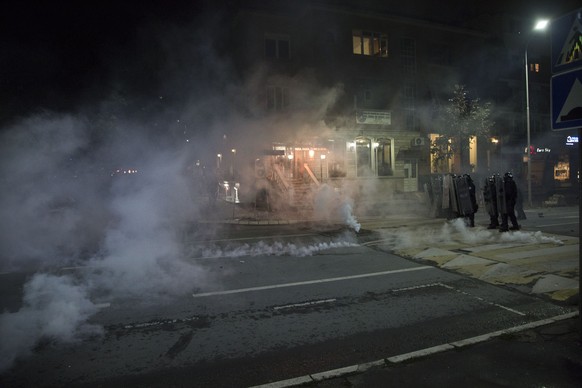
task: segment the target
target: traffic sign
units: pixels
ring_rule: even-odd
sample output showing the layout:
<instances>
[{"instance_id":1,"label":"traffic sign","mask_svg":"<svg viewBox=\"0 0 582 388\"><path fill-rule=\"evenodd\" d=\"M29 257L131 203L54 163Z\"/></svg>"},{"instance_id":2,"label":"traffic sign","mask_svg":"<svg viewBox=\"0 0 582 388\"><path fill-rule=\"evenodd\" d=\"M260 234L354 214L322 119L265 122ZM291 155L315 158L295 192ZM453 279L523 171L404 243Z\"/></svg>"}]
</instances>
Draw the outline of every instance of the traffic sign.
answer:
<instances>
[{"instance_id":1,"label":"traffic sign","mask_svg":"<svg viewBox=\"0 0 582 388\"><path fill-rule=\"evenodd\" d=\"M554 20L551 25L552 45L552 73L556 73L565 72L577 68L582 67L582 8Z\"/></svg>"},{"instance_id":2,"label":"traffic sign","mask_svg":"<svg viewBox=\"0 0 582 388\"><path fill-rule=\"evenodd\" d=\"M582 68L554 75L551 80L551 106L552 130L564 130L582 128Z\"/></svg>"}]
</instances>

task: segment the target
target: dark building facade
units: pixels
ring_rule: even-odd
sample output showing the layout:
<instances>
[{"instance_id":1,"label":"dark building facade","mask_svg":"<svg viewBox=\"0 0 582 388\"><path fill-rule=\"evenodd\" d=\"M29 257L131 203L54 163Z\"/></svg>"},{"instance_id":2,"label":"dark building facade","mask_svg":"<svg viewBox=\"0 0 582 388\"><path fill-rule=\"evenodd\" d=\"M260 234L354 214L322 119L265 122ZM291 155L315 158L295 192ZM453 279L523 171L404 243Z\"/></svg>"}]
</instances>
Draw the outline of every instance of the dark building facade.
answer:
<instances>
[{"instance_id":1,"label":"dark building facade","mask_svg":"<svg viewBox=\"0 0 582 388\"><path fill-rule=\"evenodd\" d=\"M370 7L367 2L312 2L240 1L233 24L233 56L241 79L246 84L253 115L269 119L272 126L261 142L276 145L289 168L295 172L306 163L323 180L374 181L379 190L386 193L420 191L423 177L437 171L430 154L430 142L438 134L433 121L438 107L446 104L456 84L464 85L480 100L493 102L491 137L473 139L467 144L470 167L464 172L455 158L437 172L473 173L483 175L510 170L525 179L526 142L524 60L525 47L530 53L528 64L532 144L542 144L550 131L549 110L549 49L547 36L539 39L526 35L528 21L504 14L496 14L486 22L478 17L455 23L404 16L385 7ZM532 180L534 187L548 186L548 180L539 178L554 167L546 167L547 157L542 172L537 172Z\"/></svg>"},{"instance_id":2,"label":"dark building facade","mask_svg":"<svg viewBox=\"0 0 582 388\"><path fill-rule=\"evenodd\" d=\"M448 99L455 84L462 84L471 77L477 77L473 54L487 42L488 35L479 31L394 15L371 9L307 3L300 7L267 7L263 2L249 3L237 15L234 34L238 40L237 65L244 79L252 79L257 106L264 108L261 114L275 116L281 121L302 113L314 120L306 120L302 127L283 132L273 131L271 142L285 144L285 151L295 163L307 162L317 170L325 162L323 178L377 179L386 191L418 191L418 176L431 173L429 145L435 107Z\"/></svg>"}]
</instances>

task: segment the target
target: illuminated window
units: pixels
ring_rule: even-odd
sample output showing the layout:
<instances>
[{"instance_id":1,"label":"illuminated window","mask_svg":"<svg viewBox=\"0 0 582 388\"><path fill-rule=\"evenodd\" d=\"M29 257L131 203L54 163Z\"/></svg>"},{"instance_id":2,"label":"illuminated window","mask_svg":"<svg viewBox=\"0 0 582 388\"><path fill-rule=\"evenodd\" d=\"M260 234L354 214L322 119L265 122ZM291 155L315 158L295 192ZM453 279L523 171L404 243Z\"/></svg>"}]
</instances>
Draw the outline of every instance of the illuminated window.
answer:
<instances>
[{"instance_id":1,"label":"illuminated window","mask_svg":"<svg viewBox=\"0 0 582 388\"><path fill-rule=\"evenodd\" d=\"M353 54L360 55L382 57L388 57L388 41L387 34L383 33L358 30L353 30Z\"/></svg>"},{"instance_id":2,"label":"illuminated window","mask_svg":"<svg viewBox=\"0 0 582 388\"><path fill-rule=\"evenodd\" d=\"M280 111L284 110L288 107L289 103L288 98L288 89L283 87L277 86L268 86L266 93L267 96L266 101L266 107L268 111Z\"/></svg>"},{"instance_id":3,"label":"illuminated window","mask_svg":"<svg viewBox=\"0 0 582 388\"><path fill-rule=\"evenodd\" d=\"M267 34L265 37L265 57L272 59L290 59L290 40L288 36L282 35Z\"/></svg>"},{"instance_id":4,"label":"illuminated window","mask_svg":"<svg viewBox=\"0 0 582 388\"><path fill-rule=\"evenodd\" d=\"M530 64L530 72L540 73L540 64L538 63L534 63Z\"/></svg>"},{"instance_id":5,"label":"illuminated window","mask_svg":"<svg viewBox=\"0 0 582 388\"><path fill-rule=\"evenodd\" d=\"M570 178L570 169L569 158L564 159L566 160L561 160L557 162L554 166L554 179L558 181L568 181Z\"/></svg>"},{"instance_id":6,"label":"illuminated window","mask_svg":"<svg viewBox=\"0 0 582 388\"><path fill-rule=\"evenodd\" d=\"M358 177L366 176L370 176L373 174L372 167L372 154L371 143L370 139L366 138L357 138L355 143L356 153L356 172Z\"/></svg>"},{"instance_id":7,"label":"illuminated window","mask_svg":"<svg viewBox=\"0 0 582 388\"><path fill-rule=\"evenodd\" d=\"M374 143L375 159L376 159L377 171L378 176L393 176L393 144L392 139L379 139L377 143Z\"/></svg>"}]
</instances>

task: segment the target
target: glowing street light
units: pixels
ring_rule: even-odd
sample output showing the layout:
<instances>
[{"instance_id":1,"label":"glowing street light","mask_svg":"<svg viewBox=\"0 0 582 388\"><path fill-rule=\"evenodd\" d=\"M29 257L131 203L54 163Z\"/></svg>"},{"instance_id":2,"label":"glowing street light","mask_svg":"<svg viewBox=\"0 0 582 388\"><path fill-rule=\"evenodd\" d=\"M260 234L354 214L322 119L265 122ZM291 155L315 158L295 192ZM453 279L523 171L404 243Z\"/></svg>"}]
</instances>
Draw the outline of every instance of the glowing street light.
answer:
<instances>
[{"instance_id":1,"label":"glowing street light","mask_svg":"<svg viewBox=\"0 0 582 388\"><path fill-rule=\"evenodd\" d=\"M550 21L546 19L542 19L537 22L534 28L534 30L543 30L548 26L549 22Z\"/></svg>"},{"instance_id":2,"label":"glowing street light","mask_svg":"<svg viewBox=\"0 0 582 388\"><path fill-rule=\"evenodd\" d=\"M525 48L525 61L525 83L526 105L526 117L527 139L527 148L528 152L527 159L527 173L528 195L528 203L531 208L532 206L532 199L531 176L531 153L528 151L531 149L530 120L529 92L529 79L528 56L528 48L529 40L531 32L527 37ZM549 20L543 19L537 22L534 27L533 31L540 31L545 30L549 23Z\"/></svg>"}]
</instances>

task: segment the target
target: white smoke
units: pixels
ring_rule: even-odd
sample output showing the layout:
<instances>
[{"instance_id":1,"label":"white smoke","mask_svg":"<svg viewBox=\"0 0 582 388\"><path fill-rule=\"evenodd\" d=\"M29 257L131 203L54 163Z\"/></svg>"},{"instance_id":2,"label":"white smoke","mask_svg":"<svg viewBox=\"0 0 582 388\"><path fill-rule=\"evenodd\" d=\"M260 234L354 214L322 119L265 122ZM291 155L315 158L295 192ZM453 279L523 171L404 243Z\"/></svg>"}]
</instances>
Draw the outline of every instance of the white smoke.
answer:
<instances>
[{"instance_id":1,"label":"white smoke","mask_svg":"<svg viewBox=\"0 0 582 388\"><path fill-rule=\"evenodd\" d=\"M392 230L383 230L381 233L382 238L391 246L395 249L402 249L426 246L441 246L454 243L477 244L510 243L522 243L526 244L547 243L562 245L562 241L553 236L547 236L539 231L534 232L516 231L505 233L501 233L497 230L490 230L480 227L471 228L466 226L465 220L459 218L454 220L445 222L441 227L429 226L412 228L400 228Z\"/></svg>"},{"instance_id":2,"label":"white smoke","mask_svg":"<svg viewBox=\"0 0 582 388\"><path fill-rule=\"evenodd\" d=\"M182 231L195 220L199 211L191 193L196 182L186 173L187 155L178 148L146 140L128 124L122 137L92 145L86 121L68 116L45 115L30 119L4 131L0 139L1 177L5 186L11 189L0 192L0 242L3 248L0 267L4 272L33 269L39 271L24 284L22 307L17 311L4 311L0 316L0 371L10 368L15 359L27 356L40 341L72 342L87 334L97 334L101 329L86 322L98 310L91 297L133 297L147 291L151 298L182 294L204 284L205 272L191 263L185 262L181 241ZM128 164L139 173L112 177L112 166L118 163ZM76 276L57 276L46 273L65 266L79 268Z\"/></svg>"},{"instance_id":3,"label":"white smoke","mask_svg":"<svg viewBox=\"0 0 582 388\"><path fill-rule=\"evenodd\" d=\"M352 201L344 201L341 207L341 213L346 224L357 232L359 232L361 227L360 222L359 224L353 214L353 206L351 202Z\"/></svg>"},{"instance_id":4,"label":"white smoke","mask_svg":"<svg viewBox=\"0 0 582 388\"><path fill-rule=\"evenodd\" d=\"M345 192L326 184L322 184L316 192L313 200L314 206L314 217L319 220L323 220L329 222L338 222L343 224L358 232L360 231L361 227L353 213L353 201Z\"/></svg>"},{"instance_id":5,"label":"white smoke","mask_svg":"<svg viewBox=\"0 0 582 388\"><path fill-rule=\"evenodd\" d=\"M0 141L0 181L4 189L0 191L0 243L3 253L0 263L0 270L6 271L31 265L35 268L60 262L63 258L77 255L99 237L99 229L103 226L105 214L102 210L102 201L100 197L101 177L97 171L90 171L86 161L78 158L89 143L86 122L68 115L43 115L27 119L11 128L3 131ZM85 180L89 174L93 175L91 180Z\"/></svg>"},{"instance_id":6,"label":"white smoke","mask_svg":"<svg viewBox=\"0 0 582 388\"><path fill-rule=\"evenodd\" d=\"M89 298L86 286L76 283L69 277L44 274L37 274L24 285L23 307L16 313L4 313L0 315L0 334L2 341L0 348L0 372L8 369L17 358L27 356L42 339L49 339L64 342L73 342L82 338L87 335L97 335L102 333L101 327L87 323L88 318L97 311L97 307Z\"/></svg>"},{"instance_id":7,"label":"white smoke","mask_svg":"<svg viewBox=\"0 0 582 388\"><path fill-rule=\"evenodd\" d=\"M225 257L234 258L246 256L288 256L303 257L315 255L319 252L337 248L351 247L359 245L354 242L350 242L348 237L347 241L324 242L307 245L299 245L291 243L274 242L272 243L259 242L255 244L244 244L238 247L232 248L203 248L199 254L202 258L214 258Z\"/></svg>"}]
</instances>

